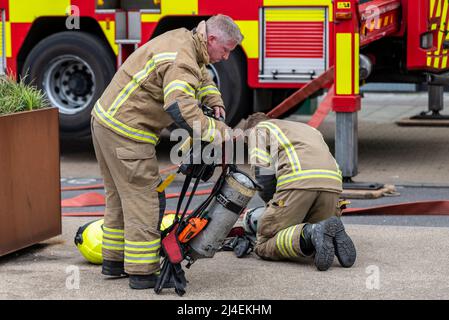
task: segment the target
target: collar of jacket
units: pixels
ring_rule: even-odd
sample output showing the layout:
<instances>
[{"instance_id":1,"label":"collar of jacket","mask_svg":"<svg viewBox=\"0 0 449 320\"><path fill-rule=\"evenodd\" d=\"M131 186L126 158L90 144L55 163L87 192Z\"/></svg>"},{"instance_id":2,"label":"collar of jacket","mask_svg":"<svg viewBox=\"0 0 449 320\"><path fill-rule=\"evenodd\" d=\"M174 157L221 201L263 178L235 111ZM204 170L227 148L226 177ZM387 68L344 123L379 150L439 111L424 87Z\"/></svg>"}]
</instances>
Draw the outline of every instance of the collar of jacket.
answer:
<instances>
[{"instance_id":1,"label":"collar of jacket","mask_svg":"<svg viewBox=\"0 0 449 320\"><path fill-rule=\"evenodd\" d=\"M207 49L206 27L206 24L204 20L199 23L197 27L192 30L192 35L194 40L195 48L197 52L197 60L200 65L205 63L205 65L209 64L209 57Z\"/></svg>"}]
</instances>

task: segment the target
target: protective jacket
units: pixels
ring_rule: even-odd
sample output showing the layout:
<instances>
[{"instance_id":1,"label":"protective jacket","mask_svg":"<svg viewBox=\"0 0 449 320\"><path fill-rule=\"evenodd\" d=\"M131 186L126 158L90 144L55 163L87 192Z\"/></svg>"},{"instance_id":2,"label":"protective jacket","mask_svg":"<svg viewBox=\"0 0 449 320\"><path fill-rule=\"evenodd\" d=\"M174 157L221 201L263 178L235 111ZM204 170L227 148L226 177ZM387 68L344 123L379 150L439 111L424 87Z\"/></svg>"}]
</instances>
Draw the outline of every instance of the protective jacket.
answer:
<instances>
[{"instance_id":1,"label":"protective jacket","mask_svg":"<svg viewBox=\"0 0 449 320\"><path fill-rule=\"evenodd\" d=\"M206 37L196 30L205 30L204 20L192 31L182 28L167 32L153 39L135 51L124 63L117 72L109 85L95 105L92 114L100 124L127 138L140 142L156 144L161 131L174 122L192 134L194 125L194 120L199 122L196 127L202 139L209 142L214 140L216 131L223 133L227 127L224 123L205 116L198 106L198 101L211 107L216 106L224 107L219 90L211 79L205 67L209 62Z\"/></svg>"},{"instance_id":2,"label":"protective jacket","mask_svg":"<svg viewBox=\"0 0 449 320\"><path fill-rule=\"evenodd\" d=\"M267 181L274 181L276 192L291 189L297 189L320 190L338 193L342 193L342 176L338 166L320 132L314 128L302 123L275 119L271 119L259 123L254 129L255 133L250 136L255 138L250 143L250 157L253 168L266 168L270 170L257 170L258 182L262 181L266 188L274 191L274 187L267 186ZM274 178L268 179L262 176L268 174L271 170Z\"/></svg>"}]
</instances>

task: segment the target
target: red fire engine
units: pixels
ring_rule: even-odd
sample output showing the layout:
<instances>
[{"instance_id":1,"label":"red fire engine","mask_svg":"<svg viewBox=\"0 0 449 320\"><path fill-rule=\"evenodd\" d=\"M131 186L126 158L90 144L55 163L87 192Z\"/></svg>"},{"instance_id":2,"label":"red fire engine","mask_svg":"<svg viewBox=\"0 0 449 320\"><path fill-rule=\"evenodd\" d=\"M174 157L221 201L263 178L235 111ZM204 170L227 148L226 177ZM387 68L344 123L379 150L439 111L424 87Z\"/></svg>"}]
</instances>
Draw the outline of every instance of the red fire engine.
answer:
<instances>
[{"instance_id":1,"label":"red fire engine","mask_svg":"<svg viewBox=\"0 0 449 320\"><path fill-rule=\"evenodd\" d=\"M284 99L294 90L303 86L334 66L332 109L337 113L336 136L336 156L345 177L357 175L357 112L360 108L359 86L361 82L402 82L427 83L436 88L438 95L442 95L442 85L446 83L445 73L448 69L448 0L244 0L46 0L35 1L23 0L0 0L1 20L1 68L6 72L26 77L45 91L51 103L60 109L60 125L62 135L81 136L89 134L90 111L120 64L137 47L168 30L181 27L190 29L209 16L219 13L231 16L240 27L245 39L227 61L210 66L210 71L218 85L227 108L228 122L234 124L242 117L255 111L267 111Z\"/></svg>"}]
</instances>

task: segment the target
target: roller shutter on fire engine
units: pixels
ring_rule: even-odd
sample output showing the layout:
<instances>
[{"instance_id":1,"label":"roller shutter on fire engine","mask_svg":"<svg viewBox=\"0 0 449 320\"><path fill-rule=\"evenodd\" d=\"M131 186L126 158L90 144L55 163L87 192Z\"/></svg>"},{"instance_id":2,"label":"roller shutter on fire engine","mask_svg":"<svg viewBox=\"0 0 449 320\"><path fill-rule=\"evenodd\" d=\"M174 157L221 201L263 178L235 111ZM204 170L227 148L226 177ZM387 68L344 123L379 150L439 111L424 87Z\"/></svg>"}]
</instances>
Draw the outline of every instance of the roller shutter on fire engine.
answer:
<instances>
[{"instance_id":1,"label":"roller shutter on fire engine","mask_svg":"<svg viewBox=\"0 0 449 320\"><path fill-rule=\"evenodd\" d=\"M262 35L262 43L260 57L260 67L261 72L259 75L260 80L266 82L290 82L307 81L316 77L326 70L328 57L326 46L328 37L327 8L318 7L296 8L266 8L262 9L261 13L263 21L261 33Z\"/></svg>"}]
</instances>

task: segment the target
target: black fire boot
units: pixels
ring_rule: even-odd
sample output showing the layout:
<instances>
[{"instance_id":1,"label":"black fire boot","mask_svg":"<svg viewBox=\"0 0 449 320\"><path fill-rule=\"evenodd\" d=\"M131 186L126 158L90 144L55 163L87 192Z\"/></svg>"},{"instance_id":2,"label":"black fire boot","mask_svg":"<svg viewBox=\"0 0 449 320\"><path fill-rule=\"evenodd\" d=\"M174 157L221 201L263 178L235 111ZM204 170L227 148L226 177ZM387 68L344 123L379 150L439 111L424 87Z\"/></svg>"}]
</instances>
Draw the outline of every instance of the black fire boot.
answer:
<instances>
[{"instance_id":1,"label":"black fire boot","mask_svg":"<svg viewBox=\"0 0 449 320\"><path fill-rule=\"evenodd\" d=\"M151 275L130 275L129 278L129 284L130 288L135 289L147 289L154 288L156 285L158 279L158 275L154 274L149 274ZM173 288L175 287L174 282L172 278L170 278L170 280L164 284L163 288Z\"/></svg>"},{"instance_id":2,"label":"black fire boot","mask_svg":"<svg viewBox=\"0 0 449 320\"><path fill-rule=\"evenodd\" d=\"M335 234L337 224L333 216L330 218L315 224L307 224L304 226L302 234L304 235L303 244L305 249L304 253L307 254L307 250L311 249L310 243L312 244L315 251L314 263L318 270L325 271L329 269L333 262L335 251L333 241Z\"/></svg>"},{"instance_id":3,"label":"black fire boot","mask_svg":"<svg viewBox=\"0 0 449 320\"><path fill-rule=\"evenodd\" d=\"M335 253L341 266L348 268L352 266L355 262L356 258L356 249L353 242L346 232L342 222L339 218L336 217L337 223L336 221L336 226L337 226L335 235L334 240Z\"/></svg>"},{"instance_id":4,"label":"black fire boot","mask_svg":"<svg viewBox=\"0 0 449 320\"><path fill-rule=\"evenodd\" d=\"M127 275L124 270L124 263L123 261L119 261L103 260L102 267L102 274L109 276L118 277L122 276Z\"/></svg>"}]
</instances>

